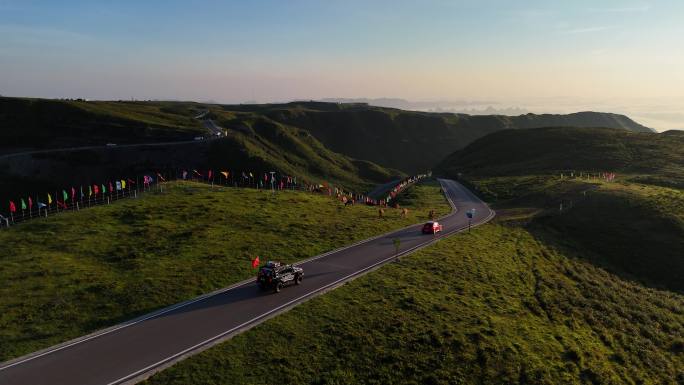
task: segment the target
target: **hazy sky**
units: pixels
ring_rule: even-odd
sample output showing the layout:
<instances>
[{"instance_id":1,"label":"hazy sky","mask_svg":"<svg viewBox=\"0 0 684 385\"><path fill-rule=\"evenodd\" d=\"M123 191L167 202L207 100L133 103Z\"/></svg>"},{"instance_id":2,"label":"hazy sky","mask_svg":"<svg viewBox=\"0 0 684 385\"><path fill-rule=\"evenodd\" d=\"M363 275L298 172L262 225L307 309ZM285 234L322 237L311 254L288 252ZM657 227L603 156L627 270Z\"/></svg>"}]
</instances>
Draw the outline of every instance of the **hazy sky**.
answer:
<instances>
[{"instance_id":1,"label":"hazy sky","mask_svg":"<svg viewBox=\"0 0 684 385\"><path fill-rule=\"evenodd\" d=\"M568 112L582 108L625 113L657 129L684 128L684 1L580 1L576 0L404 1L295 1L62 1L0 0L0 94L9 96L215 100L220 102L271 101L333 97L394 97L420 101L441 100L490 102L498 107L518 106L537 112Z\"/></svg>"}]
</instances>

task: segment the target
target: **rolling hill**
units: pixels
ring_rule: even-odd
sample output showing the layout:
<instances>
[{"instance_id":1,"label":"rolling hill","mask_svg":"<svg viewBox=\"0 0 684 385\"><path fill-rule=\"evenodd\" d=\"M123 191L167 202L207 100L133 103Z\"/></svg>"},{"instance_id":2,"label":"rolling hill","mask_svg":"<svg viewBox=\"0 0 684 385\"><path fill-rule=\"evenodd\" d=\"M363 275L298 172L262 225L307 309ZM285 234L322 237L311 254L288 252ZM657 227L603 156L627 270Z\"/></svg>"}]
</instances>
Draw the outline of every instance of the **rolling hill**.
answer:
<instances>
[{"instance_id":1,"label":"rolling hill","mask_svg":"<svg viewBox=\"0 0 684 385\"><path fill-rule=\"evenodd\" d=\"M255 172L261 175L265 172L276 171L319 183L328 182L358 192L369 190L371 186L404 176L402 172L382 167L369 161L353 159L329 150L306 131L284 125L261 116L256 116L252 119L244 119L242 130L228 130L227 135L221 139L158 145L149 144L131 147L121 146L22 154L16 155L0 160L0 201L14 200L18 201L20 197L59 190L69 186L86 185L123 177L132 177L162 172L168 175L178 175L179 170L201 169L226 170L232 173Z\"/></svg>"},{"instance_id":2,"label":"rolling hill","mask_svg":"<svg viewBox=\"0 0 684 385\"><path fill-rule=\"evenodd\" d=\"M130 102L36 99L0 97L0 152L18 148L52 148L94 145L102 145L109 142L120 143L133 143L175 140L187 140L206 131L198 120L192 118L202 110L199 104L187 102Z\"/></svg>"},{"instance_id":3,"label":"rolling hill","mask_svg":"<svg viewBox=\"0 0 684 385\"><path fill-rule=\"evenodd\" d=\"M10 152L17 149L68 147L108 143L132 143L173 140L184 140L209 133L195 117L208 110L207 116L229 130L242 131L257 118L265 118L283 125L307 131L328 149L355 159L363 159L408 173L422 172L433 167L449 154L490 133L511 128L530 128L552 126L618 128L638 132L651 132L649 128L640 125L625 116L606 113L586 112L564 115L541 115L527 114L518 116L429 113L370 106L362 103L343 104L319 102L295 102L283 104L225 105L184 102L70 101L11 98L0 98L0 151Z\"/></svg>"},{"instance_id":4,"label":"rolling hill","mask_svg":"<svg viewBox=\"0 0 684 385\"><path fill-rule=\"evenodd\" d=\"M654 133L636 133L620 130L581 128L544 128L527 130L506 130L486 136L448 157L437 169L440 174L462 179L503 212L524 208L530 217L521 219L529 222L530 229L543 239L551 232L572 241L584 253L586 258L613 272L654 287L684 292L684 157L684 135L678 132ZM616 172L618 177L612 182L596 177L599 172Z\"/></svg>"},{"instance_id":5,"label":"rolling hill","mask_svg":"<svg viewBox=\"0 0 684 385\"><path fill-rule=\"evenodd\" d=\"M413 173L432 168L454 150L462 148L475 140L492 132L513 128L532 128L549 126L618 128L638 132L652 132L649 128L639 125L625 116L605 113L586 112L564 115L539 115L529 114L513 117L498 115L476 115L416 112L370 106L362 104L335 104L315 102L302 102L283 105L255 106L251 111L269 116L271 119L307 130L331 150L359 159L366 159L388 167L399 169L408 173ZM223 106L227 111L236 107ZM251 110L243 105L240 110Z\"/></svg>"}]
</instances>

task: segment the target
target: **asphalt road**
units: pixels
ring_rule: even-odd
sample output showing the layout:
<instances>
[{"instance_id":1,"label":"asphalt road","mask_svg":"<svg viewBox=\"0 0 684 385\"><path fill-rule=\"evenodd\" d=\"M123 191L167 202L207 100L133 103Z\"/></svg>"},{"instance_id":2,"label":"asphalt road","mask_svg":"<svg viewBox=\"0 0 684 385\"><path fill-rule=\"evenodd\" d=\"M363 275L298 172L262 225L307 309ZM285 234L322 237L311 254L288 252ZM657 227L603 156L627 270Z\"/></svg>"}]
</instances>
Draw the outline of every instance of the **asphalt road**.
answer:
<instances>
[{"instance_id":1,"label":"asphalt road","mask_svg":"<svg viewBox=\"0 0 684 385\"><path fill-rule=\"evenodd\" d=\"M70 384L115 384L136 382L177 361L255 325L278 313L396 258L393 239L401 239L400 255L404 255L433 242L437 239L468 228L468 221L465 212L476 208L473 225L487 222L495 215L486 205L461 185L451 180L441 180L444 189L456 210L440 220L444 227L443 234L436 236L421 234L421 224L386 234L297 263L305 270L303 285L286 287L278 294L260 292L253 280L240 283L224 290L162 311L98 334L0 365L0 384Z\"/></svg>"},{"instance_id":2,"label":"asphalt road","mask_svg":"<svg viewBox=\"0 0 684 385\"><path fill-rule=\"evenodd\" d=\"M97 145L91 146L73 147L52 149L24 151L0 155L0 160L7 159L14 157L26 155L52 153L53 153L100 149L110 149L115 150L121 148L151 147L160 146L168 146L179 145L199 142L195 140L190 141L182 141L160 142L141 143L133 144L119 144L115 146ZM210 140L211 138L204 140Z\"/></svg>"},{"instance_id":3,"label":"asphalt road","mask_svg":"<svg viewBox=\"0 0 684 385\"><path fill-rule=\"evenodd\" d=\"M209 119L205 119L202 121L205 128L209 130L214 137L222 136L224 131L223 128L219 127L213 120Z\"/></svg>"}]
</instances>

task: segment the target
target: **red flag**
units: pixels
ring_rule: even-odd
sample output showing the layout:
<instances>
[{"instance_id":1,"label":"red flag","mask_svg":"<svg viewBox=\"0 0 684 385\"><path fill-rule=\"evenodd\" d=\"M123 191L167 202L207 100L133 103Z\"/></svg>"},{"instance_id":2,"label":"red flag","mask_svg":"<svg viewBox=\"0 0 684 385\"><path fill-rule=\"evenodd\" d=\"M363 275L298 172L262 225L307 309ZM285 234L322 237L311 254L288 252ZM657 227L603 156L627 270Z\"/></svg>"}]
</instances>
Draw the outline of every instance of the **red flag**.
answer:
<instances>
[{"instance_id":1,"label":"red flag","mask_svg":"<svg viewBox=\"0 0 684 385\"><path fill-rule=\"evenodd\" d=\"M14 202L13 201L9 201L9 209L11 213L17 212L16 211L16 207Z\"/></svg>"},{"instance_id":2,"label":"red flag","mask_svg":"<svg viewBox=\"0 0 684 385\"><path fill-rule=\"evenodd\" d=\"M135 181L131 179L126 180L129 182L127 183L134 184L135 184Z\"/></svg>"},{"instance_id":3,"label":"red flag","mask_svg":"<svg viewBox=\"0 0 684 385\"><path fill-rule=\"evenodd\" d=\"M99 192L99 186L97 185L93 185L93 189L94 195L97 195Z\"/></svg>"},{"instance_id":4,"label":"red flag","mask_svg":"<svg viewBox=\"0 0 684 385\"><path fill-rule=\"evenodd\" d=\"M260 256L256 256L252 261L252 268L258 268L260 262L259 257Z\"/></svg>"},{"instance_id":5,"label":"red flag","mask_svg":"<svg viewBox=\"0 0 684 385\"><path fill-rule=\"evenodd\" d=\"M28 202L29 210L31 210L33 203L33 202L30 196L28 198Z\"/></svg>"},{"instance_id":6,"label":"red flag","mask_svg":"<svg viewBox=\"0 0 684 385\"><path fill-rule=\"evenodd\" d=\"M212 176L212 170L209 170L208 173L208 179L211 180Z\"/></svg>"},{"instance_id":7,"label":"red flag","mask_svg":"<svg viewBox=\"0 0 684 385\"><path fill-rule=\"evenodd\" d=\"M64 202L56 201L57 205L62 208L67 209L68 207Z\"/></svg>"},{"instance_id":8,"label":"red flag","mask_svg":"<svg viewBox=\"0 0 684 385\"><path fill-rule=\"evenodd\" d=\"M71 190L71 197L72 201L75 199L76 191L74 187L72 187Z\"/></svg>"}]
</instances>

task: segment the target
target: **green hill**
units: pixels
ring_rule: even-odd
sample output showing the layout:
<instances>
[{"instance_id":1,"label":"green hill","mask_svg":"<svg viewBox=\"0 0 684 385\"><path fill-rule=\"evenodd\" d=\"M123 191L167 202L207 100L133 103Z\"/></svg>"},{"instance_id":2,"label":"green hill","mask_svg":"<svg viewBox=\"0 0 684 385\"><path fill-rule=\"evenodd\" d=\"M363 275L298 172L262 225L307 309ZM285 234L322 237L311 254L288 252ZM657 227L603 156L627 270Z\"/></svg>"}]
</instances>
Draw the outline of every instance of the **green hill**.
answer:
<instances>
[{"instance_id":1,"label":"green hill","mask_svg":"<svg viewBox=\"0 0 684 385\"><path fill-rule=\"evenodd\" d=\"M241 128L238 130L228 130L226 138L213 141L209 149L209 164L212 168L255 170L263 171L278 170L282 172L307 178L311 180L334 182L359 191L369 187L368 183L380 183L404 175L402 172L385 168L369 161L353 159L334 152L325 147L313 136L308 131L282 124L263 116L255 116L240 120Z\"/></svg>"},{"instance_id":2,"label":"green hill","mask_svg":"<svg viewBox=\"0 0 684 385\"><path fill-rule=\"evenodd\" d=\"M204 135L206 131L198 120L192 118L202 110L198 104L181 102L131 102L85 101L15 98L0 97L0 150L19 148L51 148L96 145L102 145L109 142L120 143L141 143L139 142L191 139L196 135Z\"/></svg>"},{"instance_id":3,"label":"green hill","mask_svg":"<svg viewBox=\"0 0 684 385\"><path fill-rule=\"evenodd\" d=\"M638 175L639 180L667 185L684 186L684 136L681 132L673 131L660 134L652 133L636 133L618 129L557 127L522 130L506 130L486 136L447 157L436 169L448 175L456 176L460 173L471 175L519 175L565 171L602 172L614 172L625 174Z\"/></svg>"},{"instance_id":4,"label":"green hill","mask_svg":"<svg viewBox=\"0 0 684 385\"><path fill-rule=\"evenodd\" d=\"M622 130L579 128L545 128L541 129L500 131L478 140L447 158L438 169L441 174L463 179L504 214L509 210L519 217L515 209L526 208L530 228L538 232L554 231L571 240L586 253L586 258L622 276L656 287L684 292L684 156L684 135L678 132L656 133L635 133ZM617 180L611 183L595 176L600 172L617 172Z\"/></svg>"},{"instance_id":5,"label":"green hill","mask_svg":"<svg viewBox=\"0 0 684 385\"><path fill-rule=\"evenodd\" d=\"M374 185L404 176L402 172L382 167L369 161L353 159L329 150L306 131L278 123L262 116L242 120L243 130L228 130L226 137L216 140L174 144L73 150L17 155L0 160L0 202L15 201L39 193L53 192L67 187L97 183L123 177L133 177L158 172L177 176L180 170L201 169L226 170L232 173L253 172L263 175L264 172L275 171L298 177L311 182L329 182L355 192L367 191ZM4 202L0 212L6 214Z\"/></svg>"}]
</instances>

